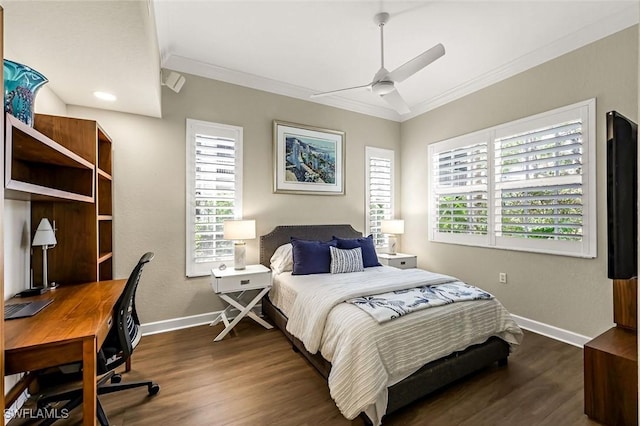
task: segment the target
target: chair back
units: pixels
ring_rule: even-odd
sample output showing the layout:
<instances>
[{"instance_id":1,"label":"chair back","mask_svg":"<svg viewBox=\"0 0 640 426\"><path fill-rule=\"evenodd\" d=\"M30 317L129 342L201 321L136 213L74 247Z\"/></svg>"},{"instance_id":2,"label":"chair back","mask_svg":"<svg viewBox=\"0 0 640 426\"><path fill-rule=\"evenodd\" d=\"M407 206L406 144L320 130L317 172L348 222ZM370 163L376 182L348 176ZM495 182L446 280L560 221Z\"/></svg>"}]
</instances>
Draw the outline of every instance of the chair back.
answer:
<instances>
[{"instance_id":1,"label":"chair back","mask_svg":"<svg viewBox=\"0 0 640 426\"><path fill-rule=\"evenodd\" d=\"M109 371L125 362L129 358L140 339L140 333L139 328L140 324L135 305L135 298L136 292L142 273L144 266L153 259L155 253L147 252L140 259L128 278L125 288L114 308L114 326L110 331L100 351L98 358L99 369L103 372Z\"/></svg>"}]
</instances>

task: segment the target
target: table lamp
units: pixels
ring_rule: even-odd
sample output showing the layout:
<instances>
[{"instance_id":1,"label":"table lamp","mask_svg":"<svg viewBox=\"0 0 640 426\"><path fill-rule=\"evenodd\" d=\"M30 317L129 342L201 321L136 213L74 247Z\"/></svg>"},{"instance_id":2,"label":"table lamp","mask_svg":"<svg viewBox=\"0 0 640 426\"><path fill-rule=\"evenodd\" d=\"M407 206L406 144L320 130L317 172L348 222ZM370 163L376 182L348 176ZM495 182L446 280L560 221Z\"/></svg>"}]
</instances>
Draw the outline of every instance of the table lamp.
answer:
<instances>
[{"instance_id":1,"label":"table lamp","mask_svg":"<svg viewBox=\"0 0 640 426\"><path fill-rule=\"evenodd\" d=\"M223 223L223 238L227 240L234 240L234 269L239 270L245 269L246 257L246 245L244 240L256 238L256 229L255 220L225 220Z\"/></svg>"},{"instance_id":2,"label":"table lamp","mask_svg":"<svg viewBox=\"0 0 640 426\"><path fill-rule=\"evenodd\" d=\"M43 251L43 288L48 288L48 282L47 273L48 269L47 264L47 250L54 247L57 243L54 230L51 224L47 218L43 218L40 222L34 236L32 244L32 247L41 246Z\"/></svg>"},{"instance_id":3,"label":"table lamp","mask_svg":"<svg viewBox=\"0 0 640 426\"><path fill-rule=\"evenodd\" d=\"M391 255L396 255L397 239L397 235L400 235L404 233L404 220L395 219L393 220L381 220L381 233L388 234L389 244L387 253Z\"/></svg>"}]
</instances>

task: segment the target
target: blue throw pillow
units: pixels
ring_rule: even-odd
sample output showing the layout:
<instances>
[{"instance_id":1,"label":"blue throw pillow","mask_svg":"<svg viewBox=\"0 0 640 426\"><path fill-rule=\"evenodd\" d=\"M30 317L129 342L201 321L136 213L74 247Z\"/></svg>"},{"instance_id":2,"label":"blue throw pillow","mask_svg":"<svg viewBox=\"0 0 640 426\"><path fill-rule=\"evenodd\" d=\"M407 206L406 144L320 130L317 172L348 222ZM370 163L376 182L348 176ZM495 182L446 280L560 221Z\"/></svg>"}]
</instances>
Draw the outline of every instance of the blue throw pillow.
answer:
<instances>
[{"instance_id":1,"label":"blue throw pillow","mask_svg":"<svg viewBox=\"0 0 640 426\"><path fill-rule=\"evenodd\" d=\"M304 275L324 273L329 273L331 269L331 263L330 246L336 246L336 241L332 240L327 242L316 241L312 240L303 240L292 238L291 243L293 248L292 252L293 256L293 268L292 275Z\"/></svg>"},{"instance_id":2,"label":"blue throw pillow","mask_svg":"<svg viewBox=\"0 0 640 426\"><path fill-rule=\"evenodd\" d=\"M337 241L337 247L341 249L351 249L359 247L362 249L362 253L363 263L365 268L369 267L382 266L378 261L372 234L366 237L351 239L345 239L336 237L332 237Z\"/></svg>"}]
</instances>

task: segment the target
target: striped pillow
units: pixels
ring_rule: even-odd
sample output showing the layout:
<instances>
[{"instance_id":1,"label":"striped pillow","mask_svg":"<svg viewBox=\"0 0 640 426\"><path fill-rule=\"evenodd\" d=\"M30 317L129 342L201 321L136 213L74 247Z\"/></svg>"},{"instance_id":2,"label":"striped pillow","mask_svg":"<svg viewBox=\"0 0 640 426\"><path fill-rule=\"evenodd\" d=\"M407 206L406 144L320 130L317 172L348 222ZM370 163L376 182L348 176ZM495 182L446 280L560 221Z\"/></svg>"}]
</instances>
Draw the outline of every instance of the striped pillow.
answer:
<instances>
[{"instance_id":1,"label":"striped pillow","mask_svg":"<svg viewBox=\"0 0 640 426\"><path fill-rule=\"evenodd\" d=\"M330 272L333 274L340 273L359 272L364 270L362 254L362 249L359 247L352 249L339 249L330 245L331 265Z\"/></svg>"}]
</instances>

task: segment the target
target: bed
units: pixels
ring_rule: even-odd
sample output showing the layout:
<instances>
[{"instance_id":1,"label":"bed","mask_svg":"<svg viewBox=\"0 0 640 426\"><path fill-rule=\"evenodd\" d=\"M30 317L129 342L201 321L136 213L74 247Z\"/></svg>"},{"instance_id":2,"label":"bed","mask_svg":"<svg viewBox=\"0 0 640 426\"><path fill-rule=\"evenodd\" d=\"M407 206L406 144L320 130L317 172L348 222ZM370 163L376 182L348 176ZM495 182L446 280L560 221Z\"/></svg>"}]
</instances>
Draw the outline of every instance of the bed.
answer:
<instances>
[{"instance_id":1,"label":"bed","mask_svg":"<svg viewBox=\"0 0 640 426\"><path fill-rule=\"evenodd\" d=\"M332 396L344 416L351 419L360 414L369 423L380 424L384 415L391 413L444 386L496 362L501 366L506 366L509 353L519 344L523 333L496 299L475 302L490 315L496 315L493 310L501 314L501 331L495 335L479 335L469 337L463 342L445 342L449 345L463 345L443 353L444 343L426 354L406 354L398 344L401 354L395 354L382 343L369 344L371 337L361 330L386 336L398 336L399 327L417 341L430 340L414 333L431 333L440 335L435 328L428 329L426 321L440 328L446 318L471 318L461 322L470 323L475 321L469 304L455 303L451 305L423 310L379 325L365 313L349 303L340 303L330 308L326 321L322 326L322 337L316 342L293 325L293 320L300 321L299 305L305 296L315 297L312 293L326 285L323 280L332 280L340 285L347 280L359 280L373 283L401 272L408 273L402 279L425 272L417 270L411 271L381 266L350 274L324 274L304 276L291 276L291 272L274 273L274 287L262 302L263 313L278 327L291 342L294 350L301 353L328 381ZM260 262L267 267L271 267L271 258L278 248L290 242L292 237L307 240L329 241L334 237L361 239L362 235L349 225L297 225L276 227L273 231L260 237ZM375 368L361 360L372 348L359 349L365 345L380 347L383 354L373 355ZM406 359L408 363L399 369L394 362ZM341 333L350 336L347 344L342 341ZM307 316L313 317L317 309L312 308ZM410 346L421 346L412 340ZM451 323L452 330L460 325ZM344 402L345 394L349 394L348 401ZM356 386L366 389L360 393ZM422 321L418 327L413 321ZM450 310L457 311L454 317ZM348 362L344 359L358 360ZM340 345L349 347L344 350Z\"/></svg>"}]
</instances>

